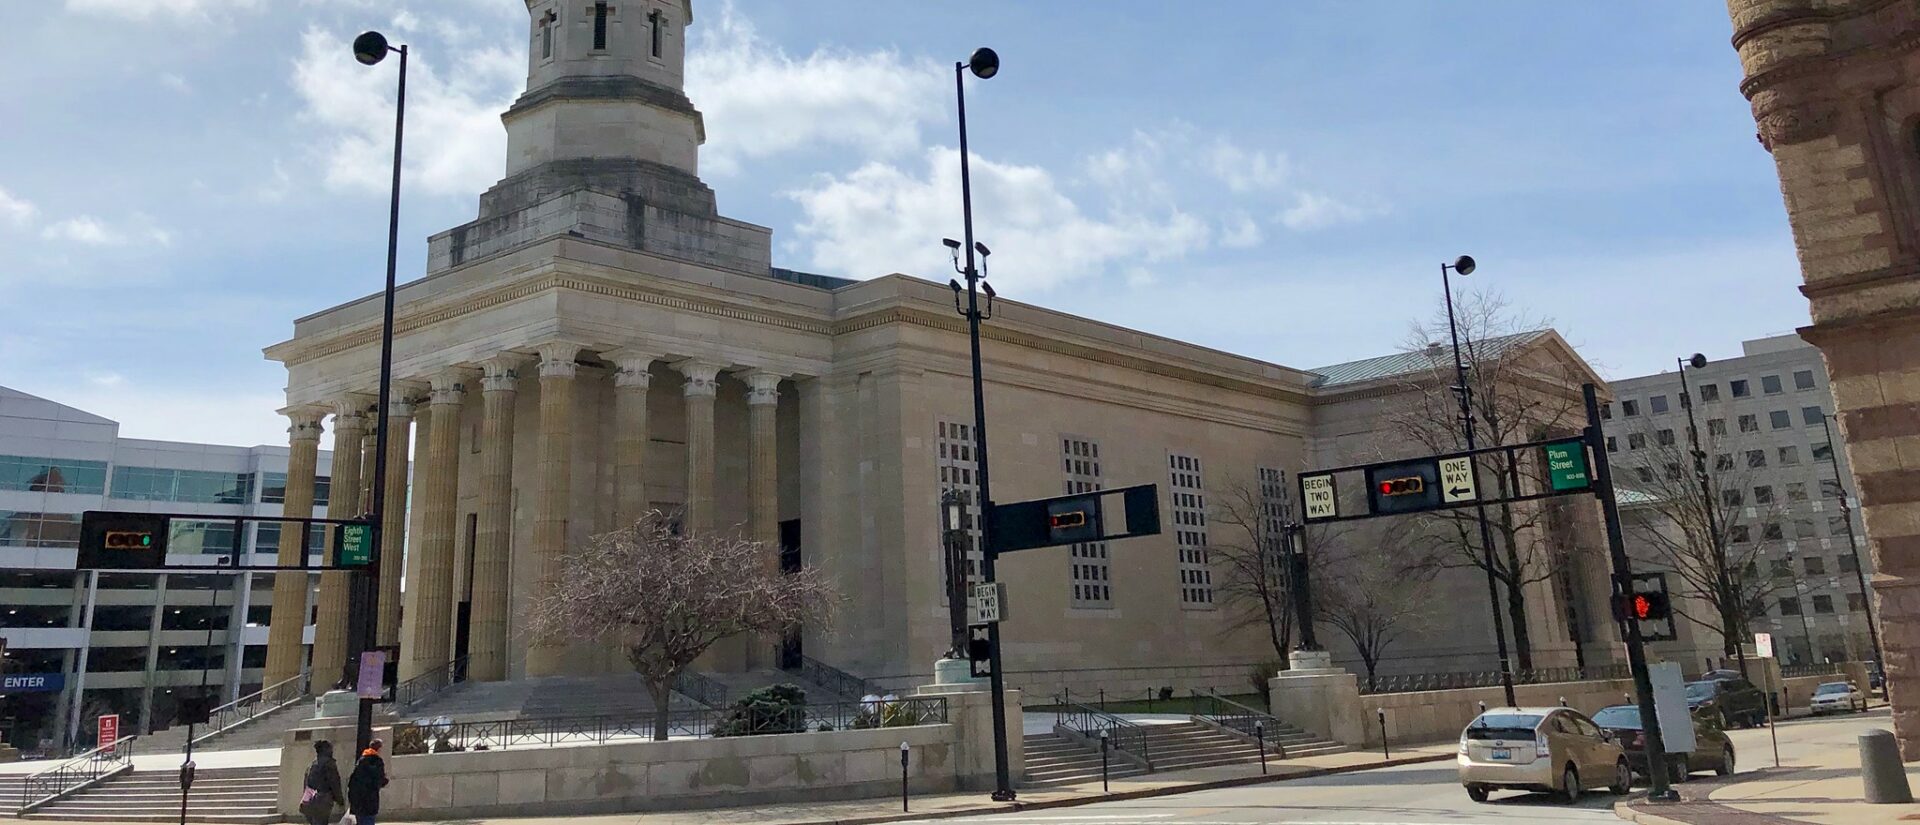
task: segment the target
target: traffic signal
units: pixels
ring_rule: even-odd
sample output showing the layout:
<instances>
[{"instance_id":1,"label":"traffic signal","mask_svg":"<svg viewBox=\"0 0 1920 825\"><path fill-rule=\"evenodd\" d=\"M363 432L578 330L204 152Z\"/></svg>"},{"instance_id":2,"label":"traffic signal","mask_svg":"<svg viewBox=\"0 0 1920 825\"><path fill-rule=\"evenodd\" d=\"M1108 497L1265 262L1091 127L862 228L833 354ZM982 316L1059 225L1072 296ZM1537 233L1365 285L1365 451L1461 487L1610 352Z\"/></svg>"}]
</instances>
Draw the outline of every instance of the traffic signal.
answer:
<instances>
[{"instance_id":1,"label":"traffic signal","mask_svg":"<svg viewBox=\"0 0 1920 825\"><path fill-rule=\"evenodd\" d=\"M1615 596L1616 605L1615 613L1622 620L1647 621L1663 621L1671 618L1671 607L1668 594L1659 592L1643 592Z\"/></svg>"},{"instance_id":2,"label":"traffic signal","mask_svg":"<svg viewBox=\"0 0 1920 825\"><path fill-rule=\"evenodd\" d=\"M1633 623L1638 628L1641 638L1646 641L1667 641L1677 638L1670 594L1667 588L1665 573L1641 573L1632 575L1622 588L1625 592L1615 594L1612 598L1612 607L1616 621Z\"/></svg>"},{"instance_id":3,"label":"traffic signal","mask_svg":"<svg viewBox=\"0 0 1920 825\"><path fill-rule=\"evenodd\" d=\"M141 530L113 530L107 532L104 537L104 548L111 550L143 550L151 548L154 544L155 538L152 532Z\"/></svg>"},{"instance_id":4,"label":"traffic signal","mask_svg":"<svg viewBox=\"0 0 1920 825\"><path fill-rule=\"evenodd\" d=\"M76 565L77 569L158 569L164 567L169 529L169 517L160 514L102 511L87 511L83 513Z\"/></svg>"},{"instance_id":5,"label":"traffic signal","mask_svg":"<svg viewBox=\"0 0 1920 825\"><path fill-rule=\"evenodd\" d=\"M1377 482L1380 495L1385 496L1398 496L1419 494L1425 492L1424 479L1418 476L1411 476L1389 479L1383 479Z\"/></svg>"}]
</instances>

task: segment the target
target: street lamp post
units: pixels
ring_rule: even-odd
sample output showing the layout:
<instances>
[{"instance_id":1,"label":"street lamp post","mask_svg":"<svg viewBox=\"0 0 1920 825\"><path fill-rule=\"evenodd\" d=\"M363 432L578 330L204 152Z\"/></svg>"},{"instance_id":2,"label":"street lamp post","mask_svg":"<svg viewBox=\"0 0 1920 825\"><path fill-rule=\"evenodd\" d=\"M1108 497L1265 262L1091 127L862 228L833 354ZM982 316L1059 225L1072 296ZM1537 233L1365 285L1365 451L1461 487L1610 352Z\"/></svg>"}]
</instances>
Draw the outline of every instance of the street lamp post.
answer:
<instances>
[{"instance_id":1,"label":"street lamp post","mask_svg":"<svg viewBox=\"0 0 1920 825\"><path fill-rule=\"evenodd\" d=\"M1466 448L1470 454L1477 448L1472 400L1472 389L1461 353L1459 336L1450 285L1449 271L1456 271L1463 276L1471 274L1477 265L1471 256L1461 255L1452 264L1442 263L1441 268L1457 384L1453 389L1458 398ZM1483 565L1486 571L1492 617L1504 697L1508 706L1517 706L1506 639L1505 622L1501 611L1492 537L1485 505L1476 500L1476 515L1483 548ZM1478 458L1468 463L1478 490Z\"/></svg>"},{"instance_id":2,"label":"street lamp post","mask_svg":"<svg viewBox=\"0 0 1920 825\"><path fill-rule=\"evenodd\" d=\"M1865 576L1864 567L1860 562L1859 546L1852 523L1851 509L1843 476L1840 471L1837 456L1838 445L1834 441L1830 420L1833 416L1829 414L1822 416L1822 423L1827 439L1830 466L1834 474L1834 483L1839 494L1839 503L1848 539L1850 552L1855 562L1854 566L1864 605L1867 625L1875 659L1875 672L1883 672L1885 657L1876 623L1871 596ZM1887 696L1886 684L1883 676L1881 687L1883 699ZM1868 687L1871 691L1871 673Z\"/></svg>"},{"instance_id":3,"label":"street lamp post","mask_svg":"<svg viewBox=\"0 0 1920 825\"><path fill-rule=\"evenodd\" d=\"M1798 664L1808 664L1815 656L1815 647L1808 617L1811 608L1810 597L1811 587L1804 588L1802 583L1792 571L1792 566L1797 557L1795 551L1790 548L1786 552L1790 578L1793 582L1794 592L1807 649L1807 658Z\"/></svg>"},{"instance_id":4,"label":"street lamp post","mask_svg":"<svg viewBox=\"0 0 1920 825\"><path fill-rule=\"evenodd\" d=\"M1725 615L1734 619L1733 631L1741 636L1732 640L1743 679L1748 673L1748 666L1744 651L1746 641L1750 636L1746 619L1746 606L1729 567L1715 501L1712 490L1713 486L1699 432L1686 371L1689 366L1696 370L1704 368L1708 362L1704 354L1696 353L1689 358L1676 360L1681 386L1680 402L1687 415L1689 440L1695 475L1700 487L1702 506L1705 514L1722 608Z\"/></svg>"},{"instance_id":5,"label":"street lamp post","mask_svg":"<svg viewBox=\"0 0 1920 825\"><path fill-rule=\"evenodd\" d=\"M356 589L360 607L352 612L359 617L359 632L351 637L352 662L377 645L377 616L378 584L388 545L384 534L385 484L388 460L395 296L406 85L409 50L407 45L392 46L379 32L369 31L358 36L352 45L355 58L365 66L381 63L390 52L400 54L393 163L377 403L376 451L369 517L374 538L374 553ZM359 703L356 731L356 754L369 746L372 736L372 715L376 700L362 693Z\"/></svg>"},{"instance_id":6,"label":"street lamp post","mask_svg":"<svg viewBox=\"0 0 1920 825\"><path fill-rule=\"evenodd\" d=\"M947 490L941 495L942 541L946 569L951 645L947 656L951 659L966 658L966 583L967 577L965 543L967 533L965 503L959 490Z\"/></svg>"},{"instance_id":7,"label":"street lamp post","mask_svg":"<svg viewBox=\"0 0 1920 825\"><path fill-rule=\"evenodd\" d=\"M993 289L985 284L976 253L984 260L986 248L975 241L970 181L970 164L963 77L969 72L984 80L996 76L1001 65L996 51L983 47L974 51L967 61L955 63L955 77L961 169L964 245L947 240L958 264L963 253L966 303L962 313L968 320L974 417L974 434L982 541L982 578L985 583L995 583L997 554L992 537L990 520L984 517L992 509L981 359L980 323L984 318L979 297L984 285L990 310ZM991 797L997 801L1011 801L1017 797L1011 783L1004 701L1004 686L999 623L988 624L996 788ZM959 284L953 284L958 298Z\"/></svg>"}]
</instances>

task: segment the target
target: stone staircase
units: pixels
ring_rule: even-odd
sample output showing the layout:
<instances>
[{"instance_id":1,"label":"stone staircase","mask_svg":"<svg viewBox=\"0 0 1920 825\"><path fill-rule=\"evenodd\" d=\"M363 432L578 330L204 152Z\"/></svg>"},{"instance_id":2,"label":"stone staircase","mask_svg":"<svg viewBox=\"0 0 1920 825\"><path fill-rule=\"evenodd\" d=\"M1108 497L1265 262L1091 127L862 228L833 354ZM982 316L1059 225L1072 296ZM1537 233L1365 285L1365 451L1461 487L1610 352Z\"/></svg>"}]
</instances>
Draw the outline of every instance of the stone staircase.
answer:
<instances>
[{"instance_id":1,"label":"stone staircase","mask_svg":"<svg viewBox=\"0 0 1920 825\"><path fill-rule=\"evenodd\" d=\"M177 773L171 770L131 771L41 808L22 819L64 822L177 822L180 818L180 792ZM261 767L201 769L197 774L189 799L186 821L202 823L230 823L234 825L264 825L283 821L277 809L278 765Z\"/></svg>"},{"instance_id":2,"label":"stone staircase","mask_svg":"<svg viewBox=\"0 0 1920 825\"><path fill-rule=\"evenodd\" d=\"M1147 739L1146 748L1155 773L1161 772L1258 762L1261 754L1253 741L1203 723L1190 721L1168 724L1142 723ZM1026 776L1027 785L1055 785L1094 781L1100 778L1101 757L1097 743L1088 746L1055 732L1025 736ZM1285 725L1266 734L1269 761L1284 761L1279 755L1284 747L1285 759L1344 752L1350 748ZM1117 753L1110 754L1108 777L1117 778L1147 773L1134 762Z\"/></svg>"},{"instance_id":3,"label":"stone staircase","mask_svg":"<svg viewBox=\"0 0 1920 825\"><path fill-rule=\"evenodd\" d=\"M285 733L299 722L312 718L315 712L314 699L307 697L255 718L195 745L195 752L233 751L280 746ZM187 726L175 725L169 728L140 738L138 752L143 754L166 753L183 753L187 738ZM206 730L203 726L195 729L196 735L204 735Z\"/></svg>"},{"instance_id":4,"label":"stone staircase","mask_svg":"<svg viewBox=\"0 0 1920 825\"><path fill-rule=\"evenodd\" d=\"M581 677L550 677L499 682L465 682L457 684L410 707L394 710L404 720L447 717L457 720L489 720L578 716L646 716L655 708L643 681L636 673L607 676ZM692 710L702 707L692 700L675 693L671 700L675 710Z\"/></svg>"},{"instance_id":5,"label":"stone staircase","mask_svg":"<svg viewBox=\"0 0 1920 825\"><path fill-rule=\"evenodd\" d=\"M726 686L730 699L736 700L755 690L782 684L792 684L802 689L811 704L859 701L860 696L843 696L824 686L803 678L798 671L765 669L734 673L709 673L708 677Z\"/></svg>"}]
</instances>

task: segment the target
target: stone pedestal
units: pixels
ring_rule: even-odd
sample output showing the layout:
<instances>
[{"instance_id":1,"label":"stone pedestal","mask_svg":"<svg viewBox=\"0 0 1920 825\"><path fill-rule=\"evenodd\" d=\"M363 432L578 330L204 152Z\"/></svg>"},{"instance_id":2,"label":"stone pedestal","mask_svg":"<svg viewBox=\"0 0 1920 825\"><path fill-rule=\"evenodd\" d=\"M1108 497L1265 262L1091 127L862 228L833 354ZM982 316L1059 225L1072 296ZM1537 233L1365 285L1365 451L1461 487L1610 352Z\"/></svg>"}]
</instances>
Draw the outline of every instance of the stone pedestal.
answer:
<instances>
[{"instance_id":1,"label":"stone pedestal","mask_svg":"<svg viewBox=\"0 0 1920 825\"><path fill-rule=\"evenodd\" d=\"M912 695L924 697L939 696L947 698L948 722L956 728L953 772L961 790L992 791L996 784L992 714L992 695L986 684L968 684L922 685ZM1024 778L1023 722L1021 692L1013 689L1004 691L1010 780L1017 786Z\"/></svg>"},{"instance_id":2,"label":"stone pedestal","mask_svg":"<svg viewBox=\"0 0 1920 825\"><path fill-rule=\"evenodd\" d=\"M1356 675L1331 666L1331 656L1323 651L1296 651L1289 657L1293 669L1281 673L1269 680L1270 714L1315 735L1355 747L1364 747L1366 740L1366 720L1362 711Z\"/></svg>"},{"instance_id":3,"label":"stone pedestal","mask_svg":"<svg viewBox=\"0 0 1920 825\"><path fill-rule=\"evenodd\" d=\"M357 717L359 697L353 690L330 690L315 698L315 711L314 718L318 719L332 717Z\"/></svg>"},{"instance_id":4,"label":"stone pedestal","mask_svg":"<svg viewBox=\"0 0 1920 825\"><path fill-rule=\"evenodd\" d=\"M970 660L962 659L943 658L936 661L934 671L936 685L944 687L951 686L974 686L983 690L988 685L989 680L972 676Z\"/></svg>"}]
</instances>

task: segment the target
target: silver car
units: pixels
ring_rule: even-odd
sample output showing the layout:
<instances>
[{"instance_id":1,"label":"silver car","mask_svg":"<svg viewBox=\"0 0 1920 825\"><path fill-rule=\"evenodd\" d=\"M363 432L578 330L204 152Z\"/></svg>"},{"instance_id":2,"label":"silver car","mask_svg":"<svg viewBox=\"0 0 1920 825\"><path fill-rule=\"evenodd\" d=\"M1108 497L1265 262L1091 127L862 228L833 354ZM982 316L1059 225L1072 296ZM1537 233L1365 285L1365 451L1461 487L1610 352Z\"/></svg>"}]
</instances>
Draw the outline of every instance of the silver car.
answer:
<instances>
[{"instance_id":1,"label":"silver car","mask_svg":"<svg viewBox=\"0 0 1920 825\"><path fill-rule=\"evenodd\" d=\"M1563 707L1490 709L1469 723L1461 734L1457 761L1460 780L1474 802L1485 802L1493 790L1507 789L1556 793L1566 802L1576 802L1585 789L1606 787L1618 795L1628 792L1633 774L1622 746L1608 733L1583 714Z\"/></svg>"},{"instance_id":2,"label":"silver car","mask_svg":"<svg viewBox=\"0 0 1920 825\"><path fill-rule=\"evenodd\" d=\"M1840 681L1820 684L1815 689L1810 699L1810 713L1815 716L1829 713L1864 712L1867 708L1867 697L1849 682Z\"/></svg>"}]
</instances>

